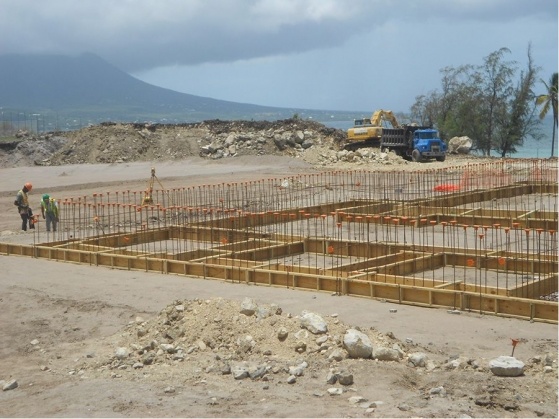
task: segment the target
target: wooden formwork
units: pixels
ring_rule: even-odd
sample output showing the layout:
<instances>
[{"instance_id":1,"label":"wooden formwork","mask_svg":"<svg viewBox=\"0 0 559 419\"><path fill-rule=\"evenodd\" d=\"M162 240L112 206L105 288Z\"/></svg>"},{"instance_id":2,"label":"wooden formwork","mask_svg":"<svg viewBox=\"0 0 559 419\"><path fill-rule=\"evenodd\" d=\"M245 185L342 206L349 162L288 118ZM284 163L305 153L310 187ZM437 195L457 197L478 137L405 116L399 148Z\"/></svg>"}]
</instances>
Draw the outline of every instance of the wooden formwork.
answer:
<instances>
[{"instance_id":1,"label":"wooden formwork","mask_svg":"<svg viewBox=\"0 0 559 419\"><path fill-rule=\"evenodd\" d=\"M400 304L456 309L554 323L558 323L557 302L540 300L541 291L558 292L558 258L556 254L547 254L475 248L450 248L439 245L423 245L384 241L355 240L329 237L305 237L298 234L263 232L261 227L327 217L335 223L352 223L367 231L367 237L377 228L383 228L414 220L413 228L423 229L439 223L456 229L468 225L483 229L497 226L501 228L557 230L557 213L534 210L524 211L483 208L476 203L534 193L557 194L557 184L526 182L521 184L467 192L457 192L428 199L419 198L400 202L354 200L286 210L250 213L237 217L219 217L186 225L174 225L151 229L144 226L135 232L105 234L87 238L30 245L0 243L0 254L15 255L106 267L116 269L139 270L260 285L293 288L384 300ZM284 259L304 254L333 260L331 266L310 266L290 264ZM504 278L522 278L506 288L481 282L481 274ZM472 284L454 275L452 282L444 279L444 268L457 270L465 277L473 273L479 282ZM189 249L179 247L168 250L150 245L165 241L193 242ZM443 268L442 280L435 272Z\"/></svg>"},{"instance_id":2,"label":"wooden formwork","mask_svg":"<svg viewBox=\"0 0 559 419\"><path fill-rule=\"evenodd\" d=\"M439 281L428 281L420 286L412 284L420 281L406 276L392 274L396 270L394 263L385 265L384 272L364 272L349 276L337 276L335 270L320 273L307 267L298 271L289 266L271 265L264 265L255 261L257 257L252 253L253 261L224 257L205 258L201 260L185 261L162 258L161 255L135 255L108 253L103 249L99 252L69 248L23 245L11 245L0 243L0 253L25 256L114 268L218 279L235 282L327 292L385 300L396 303L429 307L450 308L489 314L515 317L545 322L557 323L557 303L546 301L500 295L499 290L479 288L478 292L472 292L471 288L459 283L450 284ZM554 281L556 290L557 275L546 276L544 286L551 286ZM418 258L416 262L428 265L433 255L426 255ZM399 261L403 269L410 260ZM295 247L301 247L303 243L296 243ZM440 261L441 255L434 255ZM534 286L534 282L526 287Z\"/></svg>"}]
</instances>

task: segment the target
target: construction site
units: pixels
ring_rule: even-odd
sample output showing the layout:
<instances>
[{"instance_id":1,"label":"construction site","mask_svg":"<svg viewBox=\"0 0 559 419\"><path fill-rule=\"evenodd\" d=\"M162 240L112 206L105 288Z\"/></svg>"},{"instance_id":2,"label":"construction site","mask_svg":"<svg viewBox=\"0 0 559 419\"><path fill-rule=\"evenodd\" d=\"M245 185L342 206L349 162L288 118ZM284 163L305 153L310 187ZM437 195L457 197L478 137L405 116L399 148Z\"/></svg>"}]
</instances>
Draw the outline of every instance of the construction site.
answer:
<instances>
[{"instance_id":1,"label":"construction site","mask_svg":"<svg viewBox=\"0 0 559 419\"><path fill-rule=\"evenodd\" d=\"M159 180L153 167L146 190L123 190L59 199L59 227L56 232L47 232L39 219L33 234L33 243L0 243L0 253L128 270L138 270L250 284L298 289L382 300L396 303L519 318L557 324L558 260L557 160L534 160L512 159L435 169L379 171L372 170L334 171L242 182L228 182L167 189Z\"/></svg>"}]
</instances>

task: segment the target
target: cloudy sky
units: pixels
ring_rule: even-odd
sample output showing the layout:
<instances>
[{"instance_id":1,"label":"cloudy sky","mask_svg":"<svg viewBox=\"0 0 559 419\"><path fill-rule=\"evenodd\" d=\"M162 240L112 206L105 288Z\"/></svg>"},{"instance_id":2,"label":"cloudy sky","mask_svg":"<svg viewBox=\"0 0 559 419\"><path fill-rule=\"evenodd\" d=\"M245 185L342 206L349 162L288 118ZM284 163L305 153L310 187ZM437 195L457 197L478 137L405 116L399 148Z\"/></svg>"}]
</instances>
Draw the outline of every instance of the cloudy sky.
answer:
<instances>
[{"instance_id":1,"label":"cloudy sky","mask_svg":"<svg viewBox=\"0 0 559 419\"><path fill-rule=\"evenodd\" d=\"M224 100L270 106L312 109L370 111L381 108L407 112L418 95L440 88L440 70L447 66L457 67L463 64L481 65L484 57L504 46L511 50L505 59L517 61L520 68L525 67L529 44L535 64L541 68L540 77L547 81L558 66L558 0L48 0L0 0L0 53L42 53L72 55L91 52L143 81L177 91Z\"/></svg>"}]
</instances>

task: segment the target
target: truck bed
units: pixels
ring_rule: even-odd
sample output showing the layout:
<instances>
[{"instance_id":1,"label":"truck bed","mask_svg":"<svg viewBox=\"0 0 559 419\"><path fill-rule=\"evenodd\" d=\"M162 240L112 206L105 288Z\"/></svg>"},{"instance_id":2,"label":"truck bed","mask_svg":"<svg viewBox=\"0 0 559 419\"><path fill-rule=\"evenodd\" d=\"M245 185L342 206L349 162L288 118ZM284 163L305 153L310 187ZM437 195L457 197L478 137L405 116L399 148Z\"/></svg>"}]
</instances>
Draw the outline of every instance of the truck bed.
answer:
<instances>
[{"instance_id":1,"label":"truck bed","mask_svg":"<svg viewBox=\"0 0 559 419\"><path fill-rule=\"evenodd\" d=\"M407 147L411 142L413 137L413 133L417 130L430 128L431 127L413 126L406 126L401 128L384 128L382 134L380 143L381 147Z\"/></svg>"}]
</instances>

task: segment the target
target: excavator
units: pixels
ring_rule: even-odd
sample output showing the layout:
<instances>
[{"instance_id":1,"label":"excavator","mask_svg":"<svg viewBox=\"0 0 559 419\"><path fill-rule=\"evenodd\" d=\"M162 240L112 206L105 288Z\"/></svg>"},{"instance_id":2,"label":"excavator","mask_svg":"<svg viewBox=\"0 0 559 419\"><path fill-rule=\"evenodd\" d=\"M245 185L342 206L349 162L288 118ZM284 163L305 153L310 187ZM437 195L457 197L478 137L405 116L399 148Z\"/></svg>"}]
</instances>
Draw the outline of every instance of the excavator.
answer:
<instances>
[{"instance_id":1,"label":"excavator","mask_svg":"<svg viewBox=\"0 0 559 419\"><path fill-rule=\"evenodd\" d=\"M348 129L347 134L347 143L345 149L354 150L362 147L379 146L383 130L383 126L388 123L394 128L401 128L401 127L392 111L380 109L374 112L370 119L365 118L361 119L355 119L353 127Z\"/></svg>"}]
</instances>

